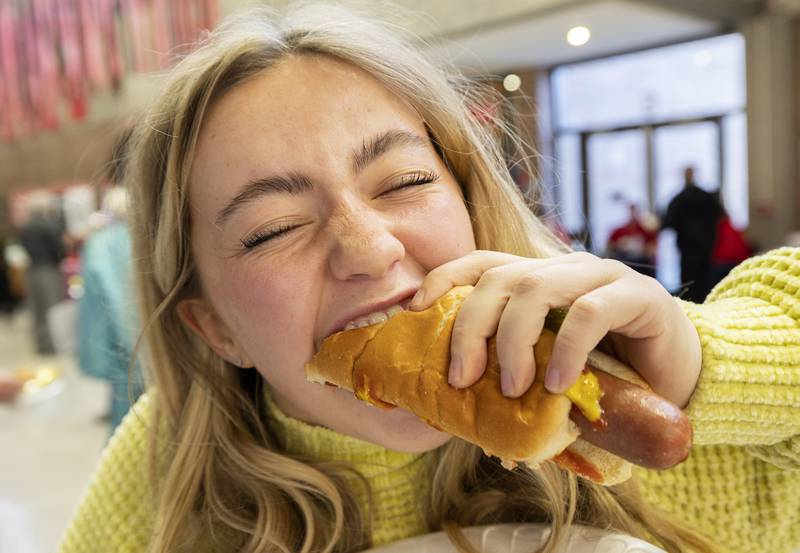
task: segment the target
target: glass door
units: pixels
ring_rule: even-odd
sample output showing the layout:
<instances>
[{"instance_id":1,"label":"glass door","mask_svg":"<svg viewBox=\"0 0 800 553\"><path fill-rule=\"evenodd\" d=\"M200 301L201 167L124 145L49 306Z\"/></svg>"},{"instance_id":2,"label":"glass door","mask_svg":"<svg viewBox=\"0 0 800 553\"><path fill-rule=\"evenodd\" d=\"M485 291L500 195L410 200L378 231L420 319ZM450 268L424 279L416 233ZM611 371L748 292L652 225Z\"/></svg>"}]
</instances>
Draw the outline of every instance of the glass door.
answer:
<instances>
[{"instance_id":1,"label":"glass door","mask_svg":"<svg viewBox=\"0 0 800 553\"><path fill-rule=\"evenodd\" d=\"M634 204L643 212L647 210L649 205L648 182L648 160L647 135L644 129L629 130L595 133L584 135L586 141L588 204L588 218L590 226L593 251L602 255L605 251L607 242L612 231L629 221L629 205Z\"/></svg>"}]
</instances>

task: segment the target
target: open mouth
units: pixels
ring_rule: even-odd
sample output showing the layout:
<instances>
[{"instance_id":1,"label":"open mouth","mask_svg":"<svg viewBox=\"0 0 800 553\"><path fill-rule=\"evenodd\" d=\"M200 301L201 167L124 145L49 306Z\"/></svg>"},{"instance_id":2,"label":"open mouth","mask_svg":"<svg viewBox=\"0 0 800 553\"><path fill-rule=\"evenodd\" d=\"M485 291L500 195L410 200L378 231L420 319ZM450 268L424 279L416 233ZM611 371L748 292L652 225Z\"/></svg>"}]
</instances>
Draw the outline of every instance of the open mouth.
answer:
<instances>
[{"instance_id":1,"label":"open mouth","mask_svg":"<svg viewBox=\"0 0 800 553\"><path fill-rule=\"evenodd\" d=\"M357 328L361 328L386 321L395 315L405 310L401 304L396 304L385 310L376 311L367 315L359 317L347 323L343 329L344 330L351 330Z\"/></svg>"}]
</instances>

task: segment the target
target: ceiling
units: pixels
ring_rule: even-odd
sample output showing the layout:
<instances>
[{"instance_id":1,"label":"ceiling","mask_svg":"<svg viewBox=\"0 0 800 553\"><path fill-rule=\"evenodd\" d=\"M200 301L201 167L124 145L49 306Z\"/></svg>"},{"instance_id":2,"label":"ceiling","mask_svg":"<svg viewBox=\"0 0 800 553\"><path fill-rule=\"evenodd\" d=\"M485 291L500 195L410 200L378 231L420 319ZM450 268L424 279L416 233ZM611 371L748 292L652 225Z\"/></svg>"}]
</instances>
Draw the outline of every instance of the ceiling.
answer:
<instances>
[{"instance_id":1,"label":"ceiling","mask_svg":"<svg viewBox=\"0 0 800 553\"><path fill-rule=\"evenodd\" d=\"M574 3L564 2L560 10L551 10L448 36L448 42L438 49L469 72L500 71L517 67L548 66L629 51L711 35L730 28L729 23L647 2L628 0L595 0L591 2ZM592 36L587 44L576 48L566 42L566 31L577 25L588 27Z\"/></svg>"},{"instance_id":2,"label":"ceiling","mask_svg":"<svg viewBox=\"0 0 800 553\"><path fill-rule=\"evenodd\" d=\"M547 66L709 35L732 26L739 20L753 14L764 1L772 10L792 13L800 10L800 0L397 0L392 3L361 0L359 4L391 10L397 5L395 20L427 38L446 42L440 49L469 71L484 70L495 72L523 66ZM137 112L157 91L160 80L155 76L135 75L126 78L124 92L120 96L102 95L92 99L89 116L85 122L65 126L82 126L125 117ZM221 16L246 6L268 3L282 10L291 0L219 0ZM565 43L565 33L572 25L590 26L593 38L584 47L572 47ZM13 147L21 147L23 142L35 141L35 136L18 142ZM0 153L9 148L8 144L0 144ZM349 2L354 0L331 0Z\"/></svg>"}]
</instances>

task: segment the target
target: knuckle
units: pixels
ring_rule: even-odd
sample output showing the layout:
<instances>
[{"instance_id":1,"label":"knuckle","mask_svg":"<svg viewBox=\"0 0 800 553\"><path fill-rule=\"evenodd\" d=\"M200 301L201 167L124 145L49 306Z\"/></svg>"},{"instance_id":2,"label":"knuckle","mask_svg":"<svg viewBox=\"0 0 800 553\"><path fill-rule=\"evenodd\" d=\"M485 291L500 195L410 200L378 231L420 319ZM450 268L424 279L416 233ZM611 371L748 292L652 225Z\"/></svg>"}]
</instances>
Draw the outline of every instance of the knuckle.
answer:
<instances>
[{"instance_id":1,"label":"knuckle","mask_svg":"<svg viewBox=\"0 0 800 553\"><path fill-rule=\"evenodd\" d=\"M588 252L582 251L576 251L578 252L573 252L567 255L567 257L576 262L580 262L597 261L598 257Z\"/></svg>"},{"instance_id":2,"label":"knuckle","mask_svg":"<svg viewBox=\"0 0 800 553\"><path fill-rule=\"evenodd\" d=\"M434 282L438 281L441 275L443 275L447 268L447 264L436 267L432 269L427 273L423 279L423 284L429 285Z\"/></svg>"},{"instance_id":3,"label":"knuckle","mask_svg":"<svg viewBox=\"0 0 800 553\"><path fill-rule=\"evenodd\" d=\"M546 283L546 277L540 272L529 272L522 275L515 284L513 288L513 293L524 294L541 290Z\"/></svg>"},{"instance_id":4,"label":"knuckle","mask_svg":"<svg viewBox=\"0 0 800 553\"><path fill-rule=\"evenodd\" d=\"M554 354L557 349L564 353L573 353L577 350L578 344L578 337L573 333L564 331L559 333L554 348Z\"/></svg>"},{"instance_id":5,"label":"knuckle","mask_svg":"<svg viewBox=\"0 0 800 553\"><path fill-rule=\"evenodd\" d=\"M576 300L573 304L571 310L575 310L575 314L585 319L589 319L597 317L607 311L609 307L606 301L602 298L595 295L586 295Z\"/></svg>"},{"instance_id":6,"label":"knuckle","mask_svg":"<svg viewBox=\"0 0 800 553\"><path fill-rule=\"evenodd\" d=\"M487 269L483 274L479 280L486 285L495 285L500 283L505 277L505 272L503 266L498 266Z\"/></svg>"},{"instance_id":7,"label":"knuckle","mask_svg":"<svg viewBox=\"0 0 800 553\"><path fill-rule=\"evenodd\" d=\"M604 268L610 272L616 274L622 274L633 270L619 260L605 258L600 261Z\"/></svg>"},{"instance_id":8,"label":"knuckle","mask_svg":"<svg viewBox=\"0 0 800 553\"><path fill-rule=\"evenodd\" d=\"M466 345L472 337L472 336L467 325L456 320L454 324L451 336L451 347L454 349L464 349Z\"/></svg>"},{"instance_id":9,"label":"knuckle","mask_svg":"<svg viewBox=\"0 0 800 553\"><path fill-rule=\"evenodd\" d=\"M495 341L498 352L498 355L507 353L512 348L516 342L516 337L512 332L503 328L499 328L495 337Z\"/></svg>"}]
</instances>

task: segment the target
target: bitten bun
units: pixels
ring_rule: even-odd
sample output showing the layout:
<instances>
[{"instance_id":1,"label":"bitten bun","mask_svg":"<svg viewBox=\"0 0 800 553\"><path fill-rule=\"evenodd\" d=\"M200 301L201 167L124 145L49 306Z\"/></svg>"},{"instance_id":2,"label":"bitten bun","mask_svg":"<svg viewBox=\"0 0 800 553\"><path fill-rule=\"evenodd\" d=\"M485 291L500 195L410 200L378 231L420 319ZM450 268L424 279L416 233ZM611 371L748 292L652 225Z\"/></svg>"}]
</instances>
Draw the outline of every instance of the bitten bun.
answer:
<instances>
[{"instance_id":1,"label":"bitten bun","mask_svg":"<svg viewBox=\"0 0 800 553\"><path fill-rule=\"evenodd\" d=\"M521 462L534 468L548 460L601 484L609 485L624 481L632 475L630 462L578 438L580 428L569 418L573 403L565 395L549 393L544 387L543 378L555 335L546 329L533 349L537 366L535 381L520 398L507 398L501 394L500 373L494 338L489 339L486 371L476 383L465 389L456 389L448 384L451 334L457 311L473 287L455 287L428 309L420 312L404 311L381 323L337 333L327 338L319 351L305 367L307 380L323 384L331 384L354 392L360 399L385 408L400 407L412 412L434 427L477 445L487 454L498 457L508 469ZM644 382L627 366L598 352L593 352L589 364L597 363L616 376L644 386Z\"/></svg>"}]
</instances>

